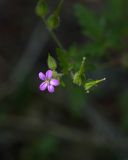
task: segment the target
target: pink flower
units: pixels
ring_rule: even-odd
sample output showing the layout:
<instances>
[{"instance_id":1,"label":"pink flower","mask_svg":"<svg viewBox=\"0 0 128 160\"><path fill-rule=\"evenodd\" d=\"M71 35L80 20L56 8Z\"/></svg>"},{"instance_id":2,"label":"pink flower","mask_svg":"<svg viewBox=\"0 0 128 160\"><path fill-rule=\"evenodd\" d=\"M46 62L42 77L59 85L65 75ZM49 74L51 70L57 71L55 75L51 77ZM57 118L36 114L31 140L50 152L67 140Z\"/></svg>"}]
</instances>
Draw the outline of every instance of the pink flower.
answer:
<instances>
[{"instance_id":1,"label":"pink flower","mask_svg":"<svg viewBox=\"0 0 128 160\"><path fill-rule=\"evenodd\" d=\"M46 90L47 88L49 92L52 93L54 92L54 87L59 85L59 80L57 79L52 78L53 76L53 72L50 70L49 70L45 73L47 74L45 74L41 72L40 71L38 77L39 75L39 77L43 82L40 84L39 89L42 91Z\"/></svg>"}]
</instances>

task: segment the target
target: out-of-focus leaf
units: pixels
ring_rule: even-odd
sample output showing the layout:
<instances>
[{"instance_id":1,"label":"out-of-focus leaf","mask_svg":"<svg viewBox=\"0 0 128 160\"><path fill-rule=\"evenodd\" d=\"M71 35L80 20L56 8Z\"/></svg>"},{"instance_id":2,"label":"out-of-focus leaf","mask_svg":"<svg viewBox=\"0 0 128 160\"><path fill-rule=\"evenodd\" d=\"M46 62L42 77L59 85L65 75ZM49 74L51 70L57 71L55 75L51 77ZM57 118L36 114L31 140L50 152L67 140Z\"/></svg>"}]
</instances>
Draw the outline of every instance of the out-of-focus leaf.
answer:
<instances>
[{"instance_id":1,"label":"out-of-focus leaf","mask_svg":"<svg viewBox=\"0 0 128 160\"><path fill-rule=\"evenodd\" d=\"M63 73L66 74L69 70L71 67L71 63L69 61L69 57L71 57L67 54L68 53L64 51L58 48L57 48L56 52L57 50L57 52L59 63Z\"/></svg>"},{"instance_id":2,"label":"out-of-focus leaf","mask_svg":"<svg viewBox=\"0 0 128 160\"><path fill-rule=\"evenodd\" d=\"M84 45L85 55L88 57L86 58L90 57L91 58L102 57L106 51L106 50L108 46L107 42L103 42L99 41L101 42L96 42L88 43L85 47Z\"/></svg>"},{"instance_id":3,"label":"out-of-focus leaf","mask_svg":"<svg viewBox=\"0 0 128 160\"><path fill-rule=\"evenodd\" d=\"M88 36L93 38L94 39L100 39L102 37L103 33L103 27L104 26L100 25L100 22L96 15L86 7L79 4L78 3L75 7L75 13L78 19L79 24L83 27L83 32L85 35L89 35Z\"/></svg>"},{"instance_id":4,"label":"out-of-focus leaf","mask_svg":"<svg viewBox=\"0 0 128 160\"><path fill-rule=\"evenodd\" d=\"M125 24L119 24L115 23L115 24L106 30L106 35L105 33L106 39L106 43L107 43L109 48L116 48L114 49L119 50L123 49L123 40L126 35L127 37L127 33L125 29L126 28Z\"/></svg>"},{"instance_id":5,"label":"out-of-focus leaf","mask_svg":"<svg viewBox=\"0 0 128 160\"><path fill-rule=\"evenodd\" d=\"M106 15L107 17L112 23L120 19L122 18L120 17L124 18L122 17L125 11L125 8L124 10L127 0L108 0L107 3L108 1L108 6L106 11Z\"/></svg>"}]
</instances>

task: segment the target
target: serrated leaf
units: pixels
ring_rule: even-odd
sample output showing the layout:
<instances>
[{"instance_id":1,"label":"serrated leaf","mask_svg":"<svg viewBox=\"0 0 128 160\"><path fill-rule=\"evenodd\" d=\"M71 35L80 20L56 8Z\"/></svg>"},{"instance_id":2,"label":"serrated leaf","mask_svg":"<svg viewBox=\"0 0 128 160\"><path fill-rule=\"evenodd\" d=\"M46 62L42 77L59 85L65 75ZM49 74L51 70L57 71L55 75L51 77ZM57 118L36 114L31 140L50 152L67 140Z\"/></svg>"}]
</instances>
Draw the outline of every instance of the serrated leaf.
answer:
<instances>
[{"instance_id":1,"label":"serrated leaf","mask_svg":"<svg viewBox=\"0 0 128 160\"><path fill-rule=\"evenodd\" d=\"M72 63L72 67L74 71L80 70L79 69L79 68L81 64L81 60L84 55L85 57L85 51L82 46L78 47L74 44L73 44L67 49L67 53L70 58L70 60Z\"/></svg>"},{"instance_id":2,"label":"serrated leaf","mask_svg":"<svg viewBox=\"0 0 128 160\"><path fill-rule=\"evenodd\" d=\"M103 56L106 51L106 50L108 47L108 46L107 42L102 42L94 41L96 42L88 43L85 47L84 45L85 54L87 57L91 57L94 58Z\"/></svg>"},{"instance_id":3,"label":"serrated leaf","mask_svg":"<svg viewBox=\"0 0 128 160\"><path fill-rule=\"evenodd\" d=\"M57 50L57 52L59 63L63 73L66 74L69 70L71 66L71 64L69 62L69 58L65 51L61 50L62 49L57 48L56 52Z\"/></svg>"},{"instance_id":4,"label":"serrated leaf","mask_svg":"<svg viewBox=\"0 0 128 160\"><path fill-rule=\"evenodd\" d=\"M93 12L86 7L79 4L78 3L75 7L75 14L78 19L79 24L83 27L83 33L86 35L95 39L101 38L102 37L103 29L101 24L100 26L100 22Z\"/></svg>"}]
</instances>

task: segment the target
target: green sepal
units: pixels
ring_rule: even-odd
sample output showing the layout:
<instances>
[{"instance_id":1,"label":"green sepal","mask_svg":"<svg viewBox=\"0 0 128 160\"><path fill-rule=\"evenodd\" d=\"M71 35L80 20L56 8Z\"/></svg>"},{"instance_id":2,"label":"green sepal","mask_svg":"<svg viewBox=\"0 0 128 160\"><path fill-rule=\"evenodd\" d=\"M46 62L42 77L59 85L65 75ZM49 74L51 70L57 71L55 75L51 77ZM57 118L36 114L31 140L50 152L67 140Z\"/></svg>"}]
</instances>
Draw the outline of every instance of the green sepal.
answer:
<instances>
[{"instance_id":1,"label":"green sepal","mask_svg":"<svg viewBox=\"0 0 128 160\"><path fill-rule=\"evenodd\" d=\"M56 29L59 25L60 21L60 20L59 16L57 16L53 14L52 16L51 14L47 20L47 25L50 30Z\"/></svg>"},{"instance_id":2,"label":"green sepal","mask_svg":"<svg viewBox=\"0 0 128 160\"><path fill-rule=\"evenodd\" d=\"M52 70L56 70L57 66L56 60L49 54L47 64L48 62L48 67Z\"/></svg>"},{"instance_id":3,"label":"green sepal","mask_svg":"<svg viewBox=\"0 0 128 160\"><path fill-rule=\"evenodd\" d=\"M79 71L74 74L73 79L73 83L78 85L81 86L82 84L85 71L85 59L86 59L84 56L79 70Z\"/></svg>"},{"instance_id":4,"label":"green sepal","mask_svg":"<svg viewBox=\"0 0 128 160\"><path fill-rule=\"evenodd\" d=\"M82 84L82 80L81 76L79 72L78 73L77 71L73 77L73 83L78 85L81 86Z\"/></svg>"},{"instance_id":5,"label":"green sepal","mask_svg":"<svg viewBox=\"0 0 128 160\"><path fill-rule=\"evenodd\" d=\"M98 80L93 80L89 82L86 82L84 85L84 87L87 93L89 93L89 90L93 87L97 85L99 83L107 79L105 78Z\"/></svg>"}]
</instances>

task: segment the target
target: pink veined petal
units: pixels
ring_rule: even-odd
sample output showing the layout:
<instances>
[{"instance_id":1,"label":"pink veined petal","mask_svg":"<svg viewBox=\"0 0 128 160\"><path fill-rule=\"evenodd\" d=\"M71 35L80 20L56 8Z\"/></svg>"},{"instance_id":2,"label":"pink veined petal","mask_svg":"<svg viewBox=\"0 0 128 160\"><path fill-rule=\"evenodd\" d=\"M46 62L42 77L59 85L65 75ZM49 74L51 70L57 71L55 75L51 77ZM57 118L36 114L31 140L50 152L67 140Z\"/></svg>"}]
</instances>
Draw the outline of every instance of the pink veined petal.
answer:
<instances>
[{"instance_id":1,"label":"pink veined petal","mask_svg":"<svg viewBox=\"0 0 128 160\"><path fill-rule=\"evenodd\" d=\"M41 85L39 87L40 90L43 91L47 88L48 84L45 82L41 83Z\"/></svg>"},{"instance_id":2,"label":"pink veined petal","mask_svg":"<svg viewBox=\"0 0 128 160\"><path fill-rule=\"evenodd\" d=\"M51 79L50 84L54 86L58 86L59 84L59 80L55 79Z\"/></svg>"},{"instance_id":3,"label":"pink veined petal","mask_svg":"<svg viewBox=\"0 0 128 160\"><path fill-rule=\"evenodd\" d=\"M44 74L41 72L40 71L38 75L41 80L45 81L46 79L45 74Z\"/></svg>"},{"instance_id":4,"label":"pink veined petal","mask_svg":"<svg viewBox=\"0 0 128 160\"><path fill-rule=\"evenodd\" d=\"M48 91L51 93L55 92L54 91L54 86L53 86L49 84L48 87Z\"/></svg>"},{"instance_id":5,"label":"pink veined petal","mask_svg":"<svg viewBox=\"0 0 128 160\"><path fill-rule=\"evenodd\" d=\"M46 73L46 77L47 79L51 79L52 77L52 71L50 70L49 69Z\"/></svg>"}]
</instances>

